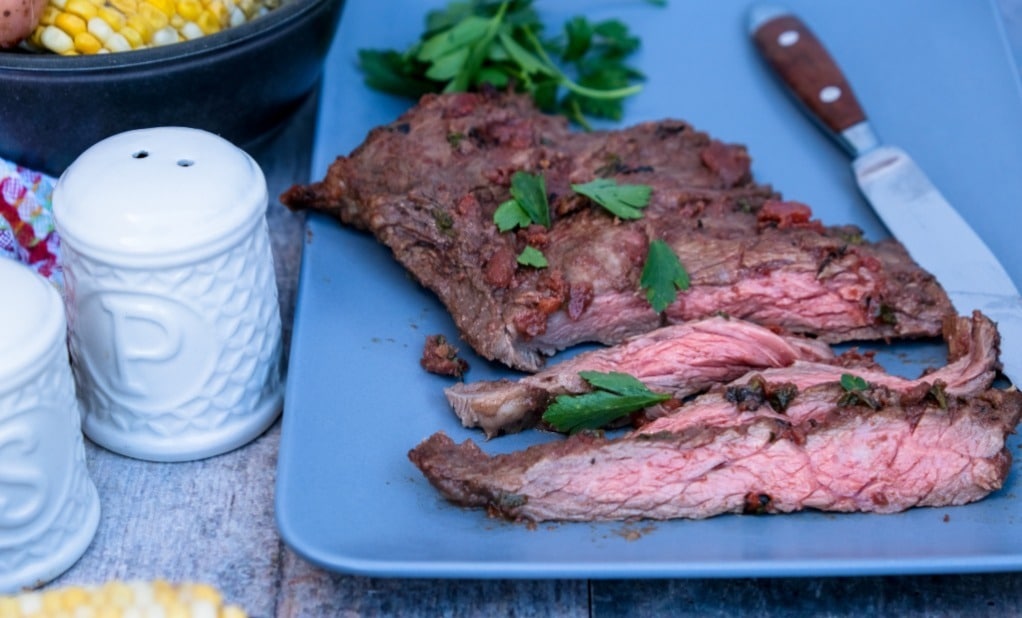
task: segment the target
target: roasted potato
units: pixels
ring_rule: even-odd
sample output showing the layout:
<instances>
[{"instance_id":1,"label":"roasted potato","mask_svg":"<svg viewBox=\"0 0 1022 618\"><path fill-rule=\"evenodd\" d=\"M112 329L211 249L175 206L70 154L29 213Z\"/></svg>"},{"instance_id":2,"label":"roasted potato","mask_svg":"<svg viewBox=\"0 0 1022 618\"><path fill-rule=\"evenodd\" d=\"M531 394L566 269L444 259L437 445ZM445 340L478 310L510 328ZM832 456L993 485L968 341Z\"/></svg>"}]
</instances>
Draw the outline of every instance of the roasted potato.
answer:
<instances>
[{"instance_id":1,"label":"roasted potato","mask_svg":"<svg viewBox=\"0 0 1022 618\"><path fill-rule=\"evenodd\" d=\"M0 0L0 48L7 48L14 47L31 34L38 23L48 0Z\"/></svg>"}]
</instances>

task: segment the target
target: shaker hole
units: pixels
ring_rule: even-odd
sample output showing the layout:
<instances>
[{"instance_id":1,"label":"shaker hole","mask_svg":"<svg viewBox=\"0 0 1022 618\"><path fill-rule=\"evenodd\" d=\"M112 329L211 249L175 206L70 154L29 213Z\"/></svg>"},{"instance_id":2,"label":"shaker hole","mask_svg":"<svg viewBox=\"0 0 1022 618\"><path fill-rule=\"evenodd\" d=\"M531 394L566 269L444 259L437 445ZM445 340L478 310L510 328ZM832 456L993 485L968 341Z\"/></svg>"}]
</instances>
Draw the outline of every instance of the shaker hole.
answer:
<instances>
[{"instance_id":1,"label":"shaker hole","mask_svg":"<svg viewBox=\"0 0 1022 618\"><path fill-rule=\"evenodd\" d=\"M149 155L148 151L144 150L140 150L132 154L131 156L136 159L143 159L149 156Z\"/></svg>"},{"instance_id":2,"label":"shaker hole","mask_svg":"<svg viewBox=\"0 0 1022 618\"><path fill-rule=\"evenodd\" d=\"M177 161L177 165L181 167L189 167L193 165L195 161L188 159L182 159Z\"/></svg>"}]
</instances>

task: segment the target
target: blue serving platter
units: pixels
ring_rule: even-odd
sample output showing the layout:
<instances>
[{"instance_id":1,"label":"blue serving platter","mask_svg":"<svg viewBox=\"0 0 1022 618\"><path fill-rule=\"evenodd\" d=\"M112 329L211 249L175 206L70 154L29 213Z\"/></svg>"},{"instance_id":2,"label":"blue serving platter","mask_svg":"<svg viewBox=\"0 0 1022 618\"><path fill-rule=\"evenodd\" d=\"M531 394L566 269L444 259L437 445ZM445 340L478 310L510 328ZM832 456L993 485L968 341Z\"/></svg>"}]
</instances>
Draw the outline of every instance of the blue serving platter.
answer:
<instances>
[{"instance_id":1,"label":"blue serving platter","mask_svg":"<svg viewBox=\"0 0 1022 618\"><path fill-rule=\"evenodd\" d=\"M582 578L795 576L941 573L1019 570L1022 566L1022 526L1018 520L1019 467L1015 465L1005 487L980 503L960 507L917 509L894 515L803 513L779 516L724 516L702 521L521 525L488 518L482 511L461 509L443 501L405 456L410 448L439 429L459 440L482 437L461 427L442 395L449 380L422 371L418 362L425 336L437 332L458 340L452 321L431 294L417 286L376 240L314 214L308 220L284 411L275 506L282 538L301 556L329 570L378 576L493 578ZM1005 264L1016 282L1022 282L1022 253L1014 220L1022 196L1022 97L1001 18L994 2L947 0L791 0L785 5L801 15L842 65L882 139L907 149ZM625 124L668 117L682 118L720 139L748 145L755 174L791 198L808 203L826 224L856 223L874 240L887 234L857 192L844 153L805 118L761 64L745 31L749 1L668 1L666 8L638 1L536 1L537 8L551 30L573 14L622 18L643 40L636 64L647 76L643 92L627 103ZM421 33L426 9L440 2L348 0L326 70L315 145L313 179L320 179L335 157L355 149L373 126L390 122L411 104L366 88L357 69L357 49L408 47ZM893 372L911 375L943 360L943 346L927 342L879 347L881 361ZM534 432L484 442L488 452L504 452L554 437ZM471 365L468 380L492 379L510 374L462 348Z\"/></svg>"}]
</instances>

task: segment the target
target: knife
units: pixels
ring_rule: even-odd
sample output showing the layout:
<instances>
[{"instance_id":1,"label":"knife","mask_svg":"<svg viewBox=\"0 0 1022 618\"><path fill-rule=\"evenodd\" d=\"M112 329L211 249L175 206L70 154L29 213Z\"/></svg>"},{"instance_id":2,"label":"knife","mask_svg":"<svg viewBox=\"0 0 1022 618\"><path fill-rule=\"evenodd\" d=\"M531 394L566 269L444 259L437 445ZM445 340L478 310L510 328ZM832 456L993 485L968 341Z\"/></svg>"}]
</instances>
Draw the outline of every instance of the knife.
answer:
<instances>
[{"instance_id":1,"label":"knife","mask_svg":"<svg viewBox=\"0 0 1022 618\"><path fill-rule=\"evenodd\" d=\"M959 314L967 315L977 308L996 323L1001 337L1000 357L1003 373L1017 386L1022 380L1022 299L1013 281L990 249L903 150L880 142L841 70L824 47L800 18L782 8L759 6L749 12L750 34L761 55L806 111L853 157L852 168L860 190L892 235L900 241L919 265L936 276Z\"/></svg>"}]
</instances>

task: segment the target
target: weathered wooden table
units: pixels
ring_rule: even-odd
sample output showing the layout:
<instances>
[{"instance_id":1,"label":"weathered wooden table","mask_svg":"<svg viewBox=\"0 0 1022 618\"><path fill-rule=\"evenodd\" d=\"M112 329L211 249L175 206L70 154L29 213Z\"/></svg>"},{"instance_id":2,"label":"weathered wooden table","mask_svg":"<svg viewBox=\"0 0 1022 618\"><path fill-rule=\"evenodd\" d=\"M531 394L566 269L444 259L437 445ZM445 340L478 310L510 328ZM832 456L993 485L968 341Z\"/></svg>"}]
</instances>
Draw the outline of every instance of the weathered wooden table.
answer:
<instances>
[{"instance_id":1,"label":"weathered wooden table","mask_svg":"<svg viewBox=\"0 0 1022 618\"><path fill-rule=\"evenodd\" d=\"M650 581L577 580L500 581L375 579L332 574L310 565L290 551L279 538L274 519L274 486L280 423L243 449L204 461L170 464L151 463L127 459L89 444L88 463L101 495L103 515L97 535L82 560L50 586L100 583L110 579L160 579L205 581L220 588L230 602L240 604L254 616L429 615L459 616L608 615L651 616L877 615L944 616L1022 615L1022 574L837 578L729 579ZM316 101L312 97L281 132L249 149L266 172L272 197L288 186L308 179ZM287 339L294 310L294 298L302 244L302 215L291 213L274 201L269 211ZM1022 33L1022 0L998 0L1010 31ZM1013 38L1022 48L1022 35Z\"/></svg>"}]
</instances>

